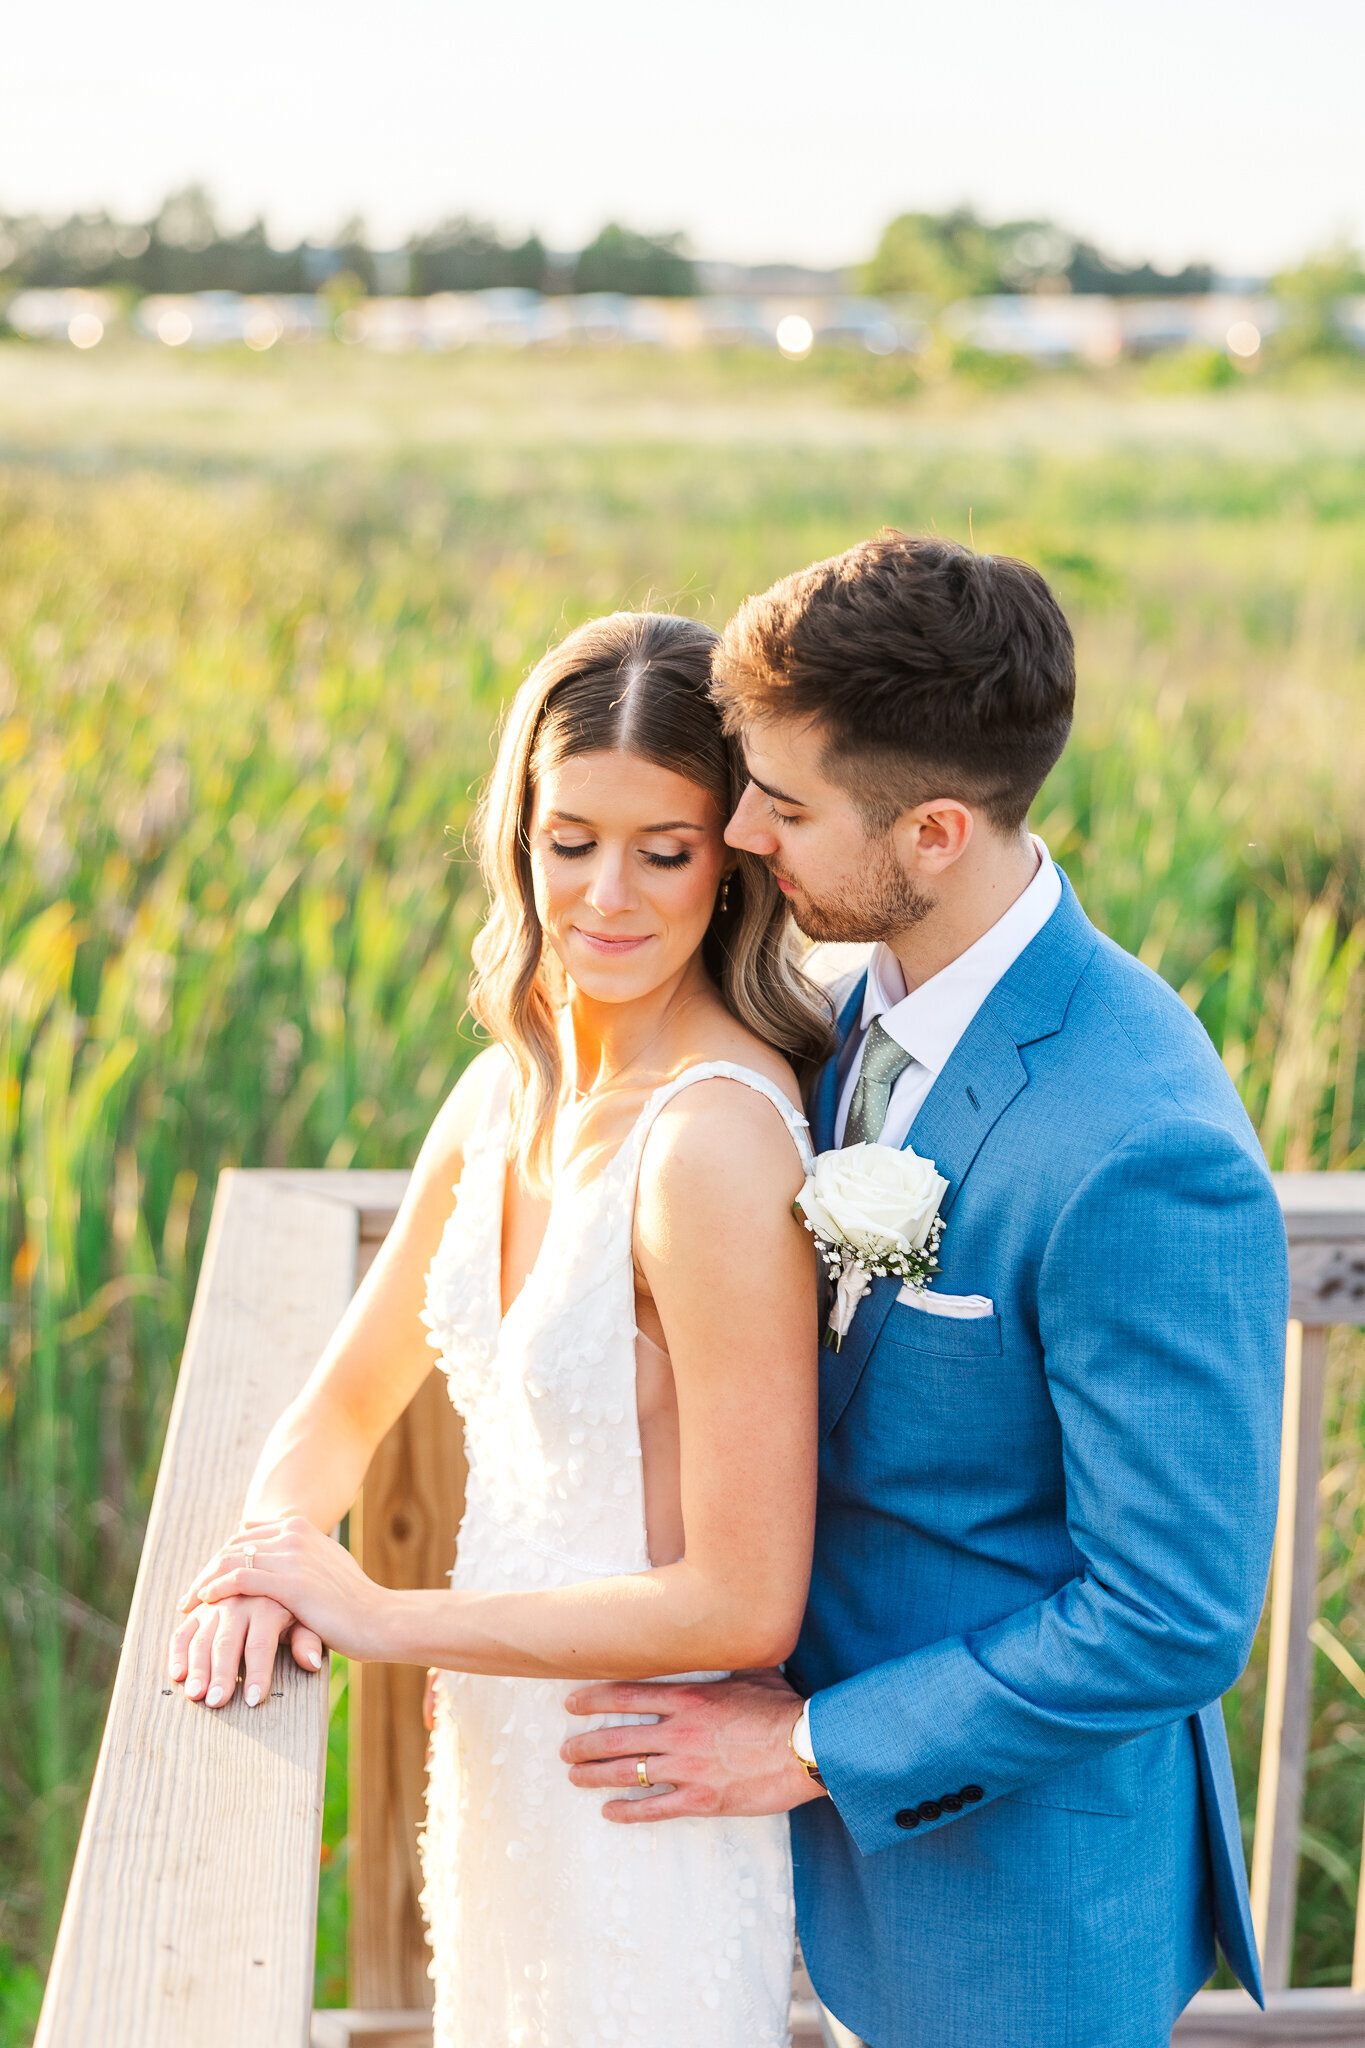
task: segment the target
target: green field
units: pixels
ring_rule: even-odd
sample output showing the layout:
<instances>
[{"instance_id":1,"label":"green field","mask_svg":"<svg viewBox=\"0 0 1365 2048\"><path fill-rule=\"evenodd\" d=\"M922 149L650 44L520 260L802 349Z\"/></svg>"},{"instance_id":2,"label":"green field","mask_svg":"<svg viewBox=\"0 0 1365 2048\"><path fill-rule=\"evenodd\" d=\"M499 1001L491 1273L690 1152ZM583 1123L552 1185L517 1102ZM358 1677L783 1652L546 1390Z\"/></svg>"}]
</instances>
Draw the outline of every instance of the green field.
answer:
<instances>
[{"instance_id":1,"label":"green field","mask_svg":"<svg viewBox=\"0 0 1365 2048\"><path fill-rule=\"evenodd\" d=\"M1030 556L1052 576L1077 628L1082 685L1077 734L1034 814L1096 921L1172 981L1211 1031L1277 1166L1365 1166L1357 1055L1365 990L1365 390L1359 380L1200 390L1197 369L1038 378L995 392L961 377L923 387L896 366L602 356L383 359L330 348L244 360L108 346L85 358L0 345L0 1562L0 2042L23 2040L58 1915L138 1554L216 1173L226 1164L403 1165L472 1046L462 1007L479 895L460 845L499 706L549 640L591 613L650 602L720 622L745 591L891 522ZM1365 1773L1365 1699L1319 1658L1295 1979L1320 1985L1348 1979ZM1325 1619L1363 1661L1365 1343L1343 1336L1335 1347L1322 1597ZM339 2002L343 1809L332 1802L321 1965L327 2002ZM1239 1781L1250 1816L1259 1729L1259 1655L1228 1706Z\"/></svg>"}]
</instances>

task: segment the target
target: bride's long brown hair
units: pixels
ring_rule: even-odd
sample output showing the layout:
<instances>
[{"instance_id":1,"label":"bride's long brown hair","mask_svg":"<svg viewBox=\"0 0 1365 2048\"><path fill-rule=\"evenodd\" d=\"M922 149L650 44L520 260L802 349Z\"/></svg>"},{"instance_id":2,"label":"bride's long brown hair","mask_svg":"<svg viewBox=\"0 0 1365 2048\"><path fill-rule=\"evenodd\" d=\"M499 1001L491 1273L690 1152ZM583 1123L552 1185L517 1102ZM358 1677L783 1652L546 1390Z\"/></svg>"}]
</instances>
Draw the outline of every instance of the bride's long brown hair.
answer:
<instances>
[{"instance_id":1,"label":"bride's long brown hair","mask_svg":"<svg viewBox=\"0 0 1365 2048\"><path fill-rule=\"evenodd\" d=\"M494 769L481 795L474 830L490 910L473 946L472 1013L514 1061L511 1155L528 1184L543 1187L548 1179L551 1135L562 1079L556 1008L562 977L545 941L534 898L529 833L534 786L549 769L586 752L621 752L678 773L709 793L725 818L731 814L745 782L742 758L711 696L711 663L719 636L697 622L665 614L624 612L586 623L545 655L517 694L506 720ZM741 852L727 889L720 891L703 944L703 960L736 1019L789 1059L804 1082L833 1044L828 1002L799 966L784 898L761 859Z\"/></svg>"}]
</instances>

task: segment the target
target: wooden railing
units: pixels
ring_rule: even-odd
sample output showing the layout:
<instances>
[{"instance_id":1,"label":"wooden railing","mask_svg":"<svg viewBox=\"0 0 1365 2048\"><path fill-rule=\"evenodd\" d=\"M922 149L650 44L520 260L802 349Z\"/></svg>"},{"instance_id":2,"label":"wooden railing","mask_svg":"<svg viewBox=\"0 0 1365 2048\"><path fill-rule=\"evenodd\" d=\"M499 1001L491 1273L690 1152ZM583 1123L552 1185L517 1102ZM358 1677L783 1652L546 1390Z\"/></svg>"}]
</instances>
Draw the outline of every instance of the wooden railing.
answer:
<instances>
[{"instance_id":1,"label":"wooden railing","mask_svg":"<svg viewBox=\"0 0 1365 2048\"><path fill-rule=\"evenodd\" d=\"M313 2015L312 1990L328 1688L280 1658L269 1712L234 1703L211 1714L189 1704L165 1676L166 1625L189 1570L231 1531L265 1434L302 1384L396 1212L406 1177L396 1173L234 1172L221 1178L128 1627L35 2045L42 2048L264 2048L430 2048L426 1954L417 1908L416 1838L425 1769L419 1670L353 1666L350 1679L350 2009ZM1202 1992L1175 2029L1180 2048L1243 2042L1285 2048L1310 2040L1365 2044L1365 1909L1358 1921L1353 1991L1287 1991L1310 1701L1326 1327L1365 1321L1365 1173L1281 1176L1293 1279L1280 1514L1272 1588L1268 1683L1253 1865L1253 1902L1270 1995L1265 2015L1241 1992ZM350 1521L350 1542L373 1577L392 1586L440 1585L452 1556L465 1476L457 1422L434 1374L377 1453ZM797 1999L795 2040L821 2040L815 2006Z\"/></svg>"}]
</instances>

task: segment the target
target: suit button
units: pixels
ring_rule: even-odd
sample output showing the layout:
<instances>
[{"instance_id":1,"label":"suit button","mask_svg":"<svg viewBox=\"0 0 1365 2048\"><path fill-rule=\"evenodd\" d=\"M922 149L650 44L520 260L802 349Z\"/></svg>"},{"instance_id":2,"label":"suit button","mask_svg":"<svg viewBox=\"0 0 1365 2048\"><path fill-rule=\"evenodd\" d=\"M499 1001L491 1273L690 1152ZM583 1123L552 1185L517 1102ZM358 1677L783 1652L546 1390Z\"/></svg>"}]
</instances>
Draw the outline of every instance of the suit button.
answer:
<instances>
[{"instance_id":1,"label":"suit button","mask_svg":"<svg viewBox=\"0 0 1365 2048\"><path fill-rule=\"evenodd\" d=\"M940 1818L943 1810L941 1805L938 1801L930 1799L921 1803L918 1810L919 1818L924 1821L935 1821Z\"/></svg>"},{"instance_id":2,"label":"suit button","mask_svg":"<svg viewBox=\"0 0 1365 2048\"><path fill-rule=\"evenodd\" d=\"M913 1829L919 1825L920 1816L917 1810L911 1809L904 1809L897 1812L894 1817L896 1825L903 1829Z\"/></svg>"},{"instance_id":3,"label":"suit button","mask_svg":"<svg viewBox=\"0 0 1365 2048\"><path fill-rule=\"evenodd\" d=\"M941 1796L939 1803L945 1812L956 1814L962 1810L965 1802L960 1794L949 1793Z\"/></svg>"},{"instance_id":4,"label":"suit button","mask_svg":"<svg viewBox=\"0 0 1365 2048\"><path fill-rule=\"evenodd\" d=\"M962 1787L960 1795L962 1800L973 1803L981 1801L984 1797L983 1787L973 1784Z\"/></svg>"}]
</instances>

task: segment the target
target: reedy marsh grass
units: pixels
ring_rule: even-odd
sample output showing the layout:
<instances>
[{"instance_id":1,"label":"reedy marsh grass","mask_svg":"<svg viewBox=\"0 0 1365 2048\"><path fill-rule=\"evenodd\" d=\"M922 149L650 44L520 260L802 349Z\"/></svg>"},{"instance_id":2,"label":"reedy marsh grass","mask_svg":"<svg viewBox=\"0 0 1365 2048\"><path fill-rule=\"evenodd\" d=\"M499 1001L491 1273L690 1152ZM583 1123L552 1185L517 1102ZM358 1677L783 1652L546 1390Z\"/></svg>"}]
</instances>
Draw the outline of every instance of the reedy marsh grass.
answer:
<instances>
[{"instance_id":1,"label":"reedy marsh grass","mask_svg":"<svg viewBox=\"0 0 1365 2048\"><path fill-rule=\"evenodd\" d=\"M500 704L550 638L593 612L652 601L720 620L745 591L886 523L942 531L1037 560L1054 579L1079 632L1082 692L1076 735L1034 814L1096 921L1170 980L1205 1020L1278 1167L1365 1165L1357 1062L1365 987L1365 894L1360 841L1365 675L1365 435L1322 436L1257 394L1252 453L1238 453L1233 392L1167 438L1118 409L1060 424L961 400L932 414L811 384L824 425L806 430L789 394L743 418L720 371L623 370L632 409L624 416L597 368L506 362L363 366L371 431L329 435L327 403L348 419L350 364L313 367L315 413L295 424L258 366L173 365L175 412L120 409L118 359L20 432L0 478L0 1573L0 1948L12 1952L12 2037L55 1927L129 1594L215 1178L225 1164L405 1164L472 1046L462 1014L478 893L459 846ZM1365 1781L1365 1700L1327 1657L1319 1658L1296 1977L1319 1983L1347 1977ZM1324 1499L1323 1617L1364 1660L1355 1620L1365 1562L1365 1345L1337 1339ZM1249 1816L1259 1735L1260 1651L1228 1704L1237 1771ZM325 1902L322 1965L329 2003L339 1998L335 1899Z\"/></svg>"}]
</instances>

